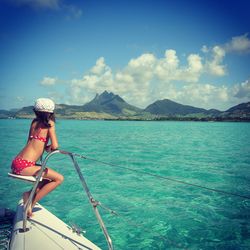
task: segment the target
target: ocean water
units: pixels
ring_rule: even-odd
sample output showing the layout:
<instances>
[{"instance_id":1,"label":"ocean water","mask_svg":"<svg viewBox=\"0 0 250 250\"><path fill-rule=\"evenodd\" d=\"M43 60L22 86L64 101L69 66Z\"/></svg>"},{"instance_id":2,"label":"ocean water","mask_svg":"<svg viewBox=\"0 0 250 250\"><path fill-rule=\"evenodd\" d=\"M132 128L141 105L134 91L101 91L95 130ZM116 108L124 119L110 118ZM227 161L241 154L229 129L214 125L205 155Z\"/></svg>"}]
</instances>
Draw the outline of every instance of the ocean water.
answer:
<instances>
[{"instance_id":1,"label":"ocean water","mask_svg":"<svg viewBox=\"0 0 250 250\"><path fill-rule=\"evenodd\" d=\"M112 239L115 249L250 249L250 199L237 197L220 193L159 178L128 170L128 168L228 192L250 197L250 123L182 122L101 121L58 120L56 125L60 148L69 151L82 154L94 159L115 164L110 166L89 160L79 159L78 161L93 196L104 205L117 212L118 216L112 215L100 207L101 214ZM87 232L85 236L103 249L107 249L106 242L89 203L70 160L67 156L57 154L49 159L48 165L65 176L65 180L63 184L43 199L40 203L68 224L75 223ZM11 160L26 143L30 120L0 120L1 151L0 168L0 207L7 207L15 210L17 202L24 191L28 189L27 184L8 178L6 174L9 170Z\"/></svg>"}]
</instances>

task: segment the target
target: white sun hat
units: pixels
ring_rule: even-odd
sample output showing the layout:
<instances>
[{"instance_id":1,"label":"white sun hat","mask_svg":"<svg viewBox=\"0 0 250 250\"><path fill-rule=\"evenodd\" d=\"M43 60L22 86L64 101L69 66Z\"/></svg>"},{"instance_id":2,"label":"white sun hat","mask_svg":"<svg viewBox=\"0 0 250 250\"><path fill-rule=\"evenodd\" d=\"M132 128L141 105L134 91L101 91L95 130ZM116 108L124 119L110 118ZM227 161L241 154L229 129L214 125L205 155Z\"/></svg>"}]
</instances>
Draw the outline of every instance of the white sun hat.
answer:
<instances>
[{"instance_id":1,"label":"white sun hat","mask_svg":"<svg viewBox=\"0 0 250 250\"><path fill-rule=\"evenodd\" d=\"M55 104L54 103L51 99L47 98L38 98L35 102L34 107L35 111L44 112L53 113L55 108Z\"/></svg>"}]
</instances>

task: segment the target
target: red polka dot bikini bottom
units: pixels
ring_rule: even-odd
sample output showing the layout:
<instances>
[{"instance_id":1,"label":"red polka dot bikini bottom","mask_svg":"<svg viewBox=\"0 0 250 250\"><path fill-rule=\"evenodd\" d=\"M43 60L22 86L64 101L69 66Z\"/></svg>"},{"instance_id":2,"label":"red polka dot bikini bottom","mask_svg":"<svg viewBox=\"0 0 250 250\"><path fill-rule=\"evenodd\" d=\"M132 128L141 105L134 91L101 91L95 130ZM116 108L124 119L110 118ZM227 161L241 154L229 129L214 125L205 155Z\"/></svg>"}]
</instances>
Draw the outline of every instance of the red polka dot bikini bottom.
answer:
<instances>
[{"instance_id":1,"label":"red polka dot bikini bottom","mask_svg":"<svg viewBox=\"0 0 250 250\"><path fill-rule=\"evenodd\" d=\"M12 162L12 167L11 165L12 173L20 175L23 169L36 165L36 162L32 161L30 161L23 159L20 157L16 157Z\"/></svg>"}]
</instances>

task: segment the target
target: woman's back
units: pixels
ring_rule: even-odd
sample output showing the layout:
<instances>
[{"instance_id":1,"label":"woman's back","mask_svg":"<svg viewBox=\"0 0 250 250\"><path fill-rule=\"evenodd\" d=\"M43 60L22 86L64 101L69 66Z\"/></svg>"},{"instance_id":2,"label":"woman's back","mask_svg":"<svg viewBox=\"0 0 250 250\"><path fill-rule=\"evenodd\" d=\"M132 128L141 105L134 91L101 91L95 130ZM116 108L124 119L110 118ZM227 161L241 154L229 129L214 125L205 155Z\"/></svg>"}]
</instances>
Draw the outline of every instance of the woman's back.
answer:
<instances>
[{"instance_id":1,"label":"woman's back","mask_svg":"<svg viewBox=\"0 0 250 250\"><path fill-rule=\"evenodd\" d=\"M18 155L20 157L27 160L36 162L40 157L41 156L48 141L48 130L50 130L42 125L42 124L35 120L31 123L31 124L28 141L26 145L23 149Z\"/></svg>"}]
</instances>

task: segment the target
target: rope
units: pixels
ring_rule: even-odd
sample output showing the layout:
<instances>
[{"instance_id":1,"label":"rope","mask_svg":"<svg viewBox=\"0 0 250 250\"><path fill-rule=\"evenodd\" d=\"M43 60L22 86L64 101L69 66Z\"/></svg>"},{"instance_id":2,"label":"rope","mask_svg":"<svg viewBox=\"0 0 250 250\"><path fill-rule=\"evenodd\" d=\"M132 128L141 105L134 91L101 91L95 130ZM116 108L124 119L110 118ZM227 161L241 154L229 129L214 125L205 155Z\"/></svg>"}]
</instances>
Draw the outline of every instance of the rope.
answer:
<instances>
[{"instance_id":1,"label":"rope","mask_svg":"<svg viewBox=\"0 0 250 250\"><path fill-rule=\"evenodd\" d=\"M141 170L137 170L129 167L120 166L116 164L106 162L92 158L87 157L80 154L72 153L71 154L83 159L92 161L97 162L103 164L107 166L116 167L116 168L125 169L130 171L135 172L138 174L141 174L153 177L164 180L175 182L177 183L195 187L198 188L203 189L214 192L226 195L228 195L236 197L250 200L250 197L248 196L230 192L225 191L217 189L204 186L187 182L185 181L179 180L164 176L158 175L153 173L149 173Z\"/></svg>"}]
</instances>

